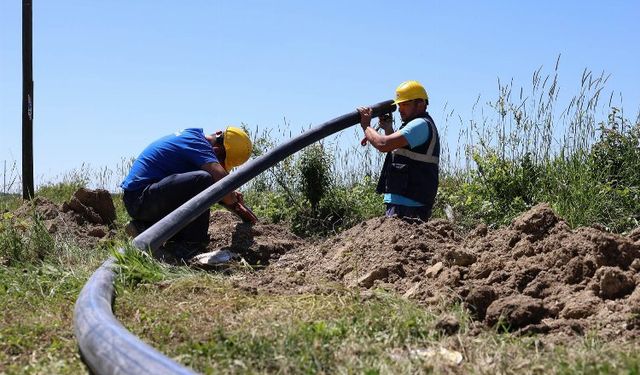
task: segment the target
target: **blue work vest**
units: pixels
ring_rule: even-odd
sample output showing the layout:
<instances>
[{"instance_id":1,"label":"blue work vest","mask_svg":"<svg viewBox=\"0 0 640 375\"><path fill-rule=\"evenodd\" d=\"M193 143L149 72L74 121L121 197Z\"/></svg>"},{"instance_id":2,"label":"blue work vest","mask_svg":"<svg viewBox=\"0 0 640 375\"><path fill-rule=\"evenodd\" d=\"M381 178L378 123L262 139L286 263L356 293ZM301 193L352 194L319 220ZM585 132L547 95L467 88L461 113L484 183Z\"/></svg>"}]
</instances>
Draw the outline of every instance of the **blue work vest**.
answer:
<instances>
[{"instance_id":1,"label":"blue work vest","mask_svg":"<svg viewBox=\"0 0 640 375\"><path fill-rule=\"evenodd\" d=\"M439 169L440 141L436 126L430 115L426 113L417 117L425 119L430 129L430 135L426 142L413 148L408 145L390 152L386 155L376 192L381 194L386 193L398 194L419 202L430 208L433 206L437 192L439 180ZM409 122L402 123L401 129Z\"/></svg>"}]
</instances>

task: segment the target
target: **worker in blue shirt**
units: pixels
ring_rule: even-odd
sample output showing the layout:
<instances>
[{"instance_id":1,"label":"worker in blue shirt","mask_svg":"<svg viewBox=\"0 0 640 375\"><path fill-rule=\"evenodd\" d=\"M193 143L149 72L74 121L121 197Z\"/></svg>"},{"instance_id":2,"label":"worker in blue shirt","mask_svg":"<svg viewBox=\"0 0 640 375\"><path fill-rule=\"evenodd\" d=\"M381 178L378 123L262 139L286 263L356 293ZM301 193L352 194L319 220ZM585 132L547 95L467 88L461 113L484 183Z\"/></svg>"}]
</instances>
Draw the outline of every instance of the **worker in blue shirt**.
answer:
<instances>
[{"instance_id":1,"label":"worker in blue shirt","mask_svg":"<svg viewBox=\"0 0 640 375\"><path fill-rule=\"evenodd\" d=\"M167 135L149 144L134 161L129 174L121 184L125 208L133 220L127 225L126 232L134 237L196 195L227 175L231 169L244 163L249 159L252 149L252 144L246 132L236 127L227 128L208 135L201 128L190 128ZM207 245L208 241L209 209L175 235L171 240L191 244ZM244 205L241 193L234 191L223 197L221 203L226 207L237 214L246 222L255 222L255 216Z\"/></svg>"},{"instance_id":2,"label":"worker in blue shirt","mask_svg":"<svg viewBox=\"0 0 640 375\"><path fill-rule=\"evenodd\" d=\"M437 129L433 120L427 111L429 100L425 89L418 81L406 81L398 86L394 103L398 105L402 123L398 131L393 130L391 116L380 116L379 127L385 131L381 134L371 127L371 109L366 107L358 108L361 118L361 125L364 131L366 140L379 151L387 153L385 159L376 191L384 196L386 207L386 216L427 220L431 215L439 183L439 165L440 143Z\"/></svg>"}]
</instances>

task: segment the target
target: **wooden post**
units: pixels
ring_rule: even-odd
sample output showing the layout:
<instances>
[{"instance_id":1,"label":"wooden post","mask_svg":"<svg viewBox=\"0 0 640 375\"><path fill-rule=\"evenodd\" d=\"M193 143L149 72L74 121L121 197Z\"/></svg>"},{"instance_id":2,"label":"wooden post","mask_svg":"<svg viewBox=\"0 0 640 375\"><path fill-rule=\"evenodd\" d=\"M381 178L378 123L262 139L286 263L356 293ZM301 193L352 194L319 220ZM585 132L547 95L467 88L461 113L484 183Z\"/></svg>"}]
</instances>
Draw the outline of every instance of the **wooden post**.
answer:
<instances>
[{"instance_id":1,"label":"wooden post","mask_svg":"<svg viewBox=\"0 0 640 375\"><path fill-rule=\"evenodd\" d=\"M22 41L23 63L23 87L22 110L22 170L23 192L23 199L31 199L34 195L33 158L33 83L32 60L32 0L23 0L22 17Z\"/></svg>"}]
</instances>

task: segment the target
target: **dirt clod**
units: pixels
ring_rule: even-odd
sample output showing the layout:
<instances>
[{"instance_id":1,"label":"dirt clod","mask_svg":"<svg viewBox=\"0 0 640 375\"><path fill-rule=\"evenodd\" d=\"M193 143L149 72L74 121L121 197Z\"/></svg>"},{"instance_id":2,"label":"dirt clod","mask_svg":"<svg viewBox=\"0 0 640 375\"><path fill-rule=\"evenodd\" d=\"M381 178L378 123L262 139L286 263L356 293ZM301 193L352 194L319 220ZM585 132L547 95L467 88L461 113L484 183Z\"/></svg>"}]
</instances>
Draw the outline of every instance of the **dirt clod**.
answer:
<instances>
[{"instance_id":1,"label":"dirt clod","mask_svg":"<svg viewBox=\"0 0 640 375\"><path fill-rule=\"evenodd\" d=\"M545 316L545 309L541 300L522 295L515 295L502 298L492 302L487 309L485 320L489 326L494 326L499 323L502 324L504 329L513 330L537 323Z\"/></svg>"},{"instance_id":2,"label":"dirt clod","mask_svg":"<svg viewBox=\"0 0 640 375\"><path fill-rule=\"evenodd\" d=\"M435 328L439 331L446 335L452 335L458 332L460 327L460 323L456 317L448 315L446 315L439 319L436 323Z\"/></svg>"}]
</instances>

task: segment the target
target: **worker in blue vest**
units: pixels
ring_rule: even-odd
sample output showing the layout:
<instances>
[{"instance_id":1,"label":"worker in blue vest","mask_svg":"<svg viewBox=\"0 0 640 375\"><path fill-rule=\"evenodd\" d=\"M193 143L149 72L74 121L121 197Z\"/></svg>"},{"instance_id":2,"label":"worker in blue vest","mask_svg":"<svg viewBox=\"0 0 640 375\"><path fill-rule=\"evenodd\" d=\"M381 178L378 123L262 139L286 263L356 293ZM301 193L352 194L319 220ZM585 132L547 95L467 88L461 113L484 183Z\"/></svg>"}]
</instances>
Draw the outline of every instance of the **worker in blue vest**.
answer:
<instances>
[{"instance_id":1,"label":"worker in blue vest","mask_svg":"<svg viewBox=\"0 0 640 375\"><path fill-rule=\"evenodd\" d=\"M135 160L128 175L121 184L125 208L133 220L128 224L126 230L128 234L134 237L219 180L227 176L231 169L244 163L249 159L253 146L245 131L237 127L228 127L211 134L205 134L201 128L189 128L165 136L149 144ZM197 244L200 249L208 243L209 209L174 235L171 241L189 244L193 247ZM220 203L238 215L246 222L255 222L256 218L244 204L242 194L234 191L223 197Z\"/></svg>"},{"instance_id":2,"label":"worker in blue vest","mask_svg":"<svg viewBox=\"0 0 640 375\"><path fill-rule=\"evenodd\" d=\"M425 89L418 81L405 81L397 87L395 101L401 116L402 124L396 132L393 128L391 116L379 116L379 128L384 129L384 134L380 134L371 125L371 108L363 107L358 108L366 140L379 151L387 153L376 190L380 194L384 194L384 202L386 206L386 216L397 216L403 218L419 219L425 221L430 217L437 192L439 180L439 165L440 143L437 129L434 121L427 111L429 100Z\"/></svg>"}]
</instances>

